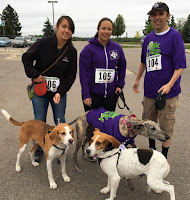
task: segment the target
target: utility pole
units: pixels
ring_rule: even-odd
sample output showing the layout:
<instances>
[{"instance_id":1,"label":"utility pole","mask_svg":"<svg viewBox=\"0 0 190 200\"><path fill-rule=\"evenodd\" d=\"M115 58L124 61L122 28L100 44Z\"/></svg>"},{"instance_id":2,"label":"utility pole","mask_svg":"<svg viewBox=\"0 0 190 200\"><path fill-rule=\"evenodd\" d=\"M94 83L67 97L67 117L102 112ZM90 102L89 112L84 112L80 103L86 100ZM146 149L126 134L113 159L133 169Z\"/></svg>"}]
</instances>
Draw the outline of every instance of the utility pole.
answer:
<instances>
[{"instance_id":1,"label":"utility pole","mask_svg":"<svg viewBox=\"0 0 190 200\"><path fill-rule=\"evenodd\" d=\"M55 30L54 16L54 3L58 3L58 1L48 1L48 3L52 3L52 7L53 17L53 26Z\"/></svg>"},{"instance_id":2,"label":"utility pole","mask_svg":"<svg viewBox=\"0 0 190 200\"><path fill-rule=\"evenodd\" d=\"M3 32L5 45L5 52L6 50L6 45L5 32L5 28L4 30L5 24L5 19L2 18L1 21L1 25L3 28Z\"/></svg>"}]
</instances>

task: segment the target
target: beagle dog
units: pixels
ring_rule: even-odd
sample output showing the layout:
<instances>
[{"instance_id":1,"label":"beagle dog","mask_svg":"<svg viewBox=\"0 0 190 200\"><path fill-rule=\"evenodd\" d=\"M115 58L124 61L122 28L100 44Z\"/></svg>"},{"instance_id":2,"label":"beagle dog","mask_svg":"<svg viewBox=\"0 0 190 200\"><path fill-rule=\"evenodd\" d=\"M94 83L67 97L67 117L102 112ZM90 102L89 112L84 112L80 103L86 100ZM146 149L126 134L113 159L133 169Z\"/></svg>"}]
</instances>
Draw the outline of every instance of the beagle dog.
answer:
<instances>
[{"instance_id":1,"label":"beagle dog","mask_svg":"<svg viewBox=\"0 0 190 200\"><path fill-rule=\"evenodd\" d=\"M19 151L17 155L16 167L16 171L19 172L21 171L20 158L26 148L29 141L33 141L33 147L30 154L32 165L36 167L40 164L34 160L34 156L36 151L40 145L46 153L46 159L48 175L49 182L50 188L54 189L58 187L54 180L52 170L52 161L56 158L60 157L61 168L63 180L66 182L70 182L70 179L66 173L65 165L66 157L67 152L69 148L69 145L73 143L75 139L74 136L74 128L69 125L65 123L61 123L56 126L51 126L39 120L32 120L25 122L17 122L10 116L6 110L1 109L1 111L7 120L13 124L17 126L21 126L19 134Z\"/></svg>"},{"instance_id":2,"label":"beagle dog","mask_svg":"<svg viewBox=\"0 0 190 200\"><path fill-rule=\"evenodd\" d=\"M120 142L113 137L104 133L103 133L96 129L92 138L92 142L90 146L86 149L86 153L90 156L97 155L99 159L99 163L101 168L108 176L108 182L106 187L100 190L100 192L105 194L110 192L109 200L113 200L116 196L117 189L121 178L129 179L143 174L147 176L147 183L149 187L149 192L151 189L158 193L165 191L170 192L170 200L175 200L174 186L163 180L168 174L170 170L170 166L167 161L165 157L159 152L151 149L144 149L132 148L126 149L124 145L120 145Z\"/></svg>"}]
</instances>

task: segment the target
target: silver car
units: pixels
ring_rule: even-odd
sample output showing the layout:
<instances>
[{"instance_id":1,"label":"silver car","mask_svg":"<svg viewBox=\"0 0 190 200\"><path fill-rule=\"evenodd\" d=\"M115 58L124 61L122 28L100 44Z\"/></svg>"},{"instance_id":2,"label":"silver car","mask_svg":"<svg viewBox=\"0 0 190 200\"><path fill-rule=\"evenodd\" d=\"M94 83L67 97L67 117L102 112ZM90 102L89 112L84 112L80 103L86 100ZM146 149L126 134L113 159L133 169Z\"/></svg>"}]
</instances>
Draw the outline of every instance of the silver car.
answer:
<instances>
[{"instance_id":1,"label":"silver car","mask_svg":"<svg viewBox=\"0 0 190 200\"><path fill-rule=\"evenodd\" d=\"M18 37L15 37L12 43L12 47L27 47L27 45L28 47L27 42L25 38L21 36L16 36Z\"/></svg>"}]
</instances>

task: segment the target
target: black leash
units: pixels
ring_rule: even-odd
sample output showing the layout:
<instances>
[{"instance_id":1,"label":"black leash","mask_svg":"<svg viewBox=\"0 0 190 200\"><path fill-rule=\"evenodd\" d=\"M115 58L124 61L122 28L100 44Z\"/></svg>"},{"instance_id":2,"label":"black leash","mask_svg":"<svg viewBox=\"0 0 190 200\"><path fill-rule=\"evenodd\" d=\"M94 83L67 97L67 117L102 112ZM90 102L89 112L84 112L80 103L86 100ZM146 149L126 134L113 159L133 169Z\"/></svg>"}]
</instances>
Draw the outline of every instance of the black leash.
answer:
<instances>
[{"instance_id":1,"label":"black leash","mask_svg":"<svg viewBox=\"0 0 190 200\"><path fill-rule=\"evenodd\" d=\"M117 100L117 104L120 109L124 109L126 106L126 108L130 114L131 116L133 113L129 108L126 103L125 98L123 92L123 90L119 95L119 96L122 101L124 105L123 107L120 106L118 101Z\"/></svg>"},{"instance_id":2,"label":"black leash","mask_svg":"<svg viewBox=\"0 0 190 200\"><path fill-rule=\"evenodd\" d=\"M162 110L165 106L165 102L166 104L165 100L166 94L164 94L162 95L163 90L161 90L158 94L155 100L155 101L150 108L146 114L143 118L144 121L148 115L153 107L154 107L155 105L158 110Z\"/></svg>"},{"instance_id":3,"label":"black leash","mask_svg":"<svg viewBox=\"0 0 190 200\"><path fill-rule=\"evenodd\" d=\"M144 121L148 115L153 107L155 106L155 102L154 102L146 114L143 118Z\"/></svg>"}]
</instances>

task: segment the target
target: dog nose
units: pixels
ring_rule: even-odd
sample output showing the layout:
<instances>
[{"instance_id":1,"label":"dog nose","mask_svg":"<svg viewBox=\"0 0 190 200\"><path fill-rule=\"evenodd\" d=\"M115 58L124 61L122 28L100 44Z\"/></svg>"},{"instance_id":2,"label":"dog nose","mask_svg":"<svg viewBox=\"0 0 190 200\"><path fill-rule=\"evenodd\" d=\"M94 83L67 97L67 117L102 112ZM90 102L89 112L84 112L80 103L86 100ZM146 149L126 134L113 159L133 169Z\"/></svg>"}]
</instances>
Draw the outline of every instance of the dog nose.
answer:
<instances>
[{"instance_id":1,"label":"dog nose","mask_svg":"<svg viewBox=\"0 0 190 200\"><path fill-rule=\"evenodd\" d=\"M69 144L72 144L73 143L73 139L69 139Z\"/></svg>"},{"instance_id":2,"label":"dog nose","mask_svg":"<svg viewBox=\"0 0 190 200\"><path fill-rule=\"evenodd\" d=\"M170 136L168 135L166 135L166 140L170 139Z\"/></svg>"},{"instance_id":3,"label":"dog nose","mask_svg":"<svg viewBox=\"0 0 190 200\"><path fill-rule=\"evenodd\" d=\"M86 149L86 153L89 154L90 154L90 150L88 149Z\"/></svg>"}]
</instances>

